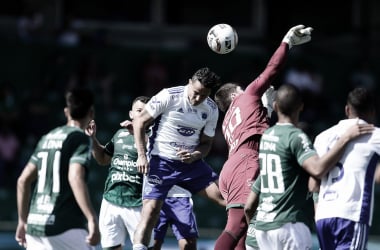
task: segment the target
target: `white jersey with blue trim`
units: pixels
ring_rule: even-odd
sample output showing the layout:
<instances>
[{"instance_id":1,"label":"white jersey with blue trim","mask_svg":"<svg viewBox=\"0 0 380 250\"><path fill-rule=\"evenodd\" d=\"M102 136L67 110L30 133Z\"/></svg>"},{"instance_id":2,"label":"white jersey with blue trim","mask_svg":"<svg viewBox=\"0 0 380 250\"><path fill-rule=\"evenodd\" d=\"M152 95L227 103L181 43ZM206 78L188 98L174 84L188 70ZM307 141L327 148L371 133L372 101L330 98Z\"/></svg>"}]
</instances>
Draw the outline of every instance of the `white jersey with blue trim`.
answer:
<instances>
[{"instance_id":1,"label":"white jersey with blue trim","mask_svg":"<svg viewBox=\"0 0 380 250\"><path fill-rule=\"evenodd\" d=\"M202 133L210 137L214 137L218 119L219 112L216 104L212 99L208 97L200 104L196 106L191 105L188 99L188 86L180 86L164 89L154 96L151 99L145 106L149 114L155 119L155 123L151 128L151 134L149 138L148 149L149 154L156 155L166 158L176 160L180 160L176 154L179 150L184 150L193 151L200 142L200 138Z\"/></svg>"},{"instance_id":2,"label":"white jersey with blue trim","mask_svg":"<svg viewBox=\"0 0 380 250\"><path fill-rule=\"evenodd\" d=\"M376 128L371 134L361 136L349 142L342 157L336 165L326 176L322 178L321 183L316 214L316 220L328 218L342 218L371 225L373 212L374 200L374 176L376 167L379 160L380 152L380 129ZM338 139L348 128L356 123L367 123L363 120L357 119L347 119L341 121L336 125L324 131L316 137L314 145L319 155L324 155L335 143Z\"/></svg>"}]
</instances>

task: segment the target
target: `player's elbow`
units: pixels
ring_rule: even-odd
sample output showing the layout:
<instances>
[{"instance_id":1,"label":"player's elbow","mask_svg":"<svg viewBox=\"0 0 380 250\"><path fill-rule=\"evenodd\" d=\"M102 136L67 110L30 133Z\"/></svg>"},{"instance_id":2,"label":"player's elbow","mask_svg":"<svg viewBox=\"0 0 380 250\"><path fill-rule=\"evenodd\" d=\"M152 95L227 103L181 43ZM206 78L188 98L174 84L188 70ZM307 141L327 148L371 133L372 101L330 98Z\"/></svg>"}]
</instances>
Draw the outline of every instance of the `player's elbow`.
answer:
<instances>
[{"instance_id":1,"label":"player's elbow","mask_svg":"<svg viewBox=\"0 0 380 250\"><path fill-rule=\"evenodd\" d=\"M318 156L314 156L305 160L302 165L305 170L313 177L317 179L321 179L327 173L326 169L321 162L319 157Z\"/></svg>"}]
</instances>

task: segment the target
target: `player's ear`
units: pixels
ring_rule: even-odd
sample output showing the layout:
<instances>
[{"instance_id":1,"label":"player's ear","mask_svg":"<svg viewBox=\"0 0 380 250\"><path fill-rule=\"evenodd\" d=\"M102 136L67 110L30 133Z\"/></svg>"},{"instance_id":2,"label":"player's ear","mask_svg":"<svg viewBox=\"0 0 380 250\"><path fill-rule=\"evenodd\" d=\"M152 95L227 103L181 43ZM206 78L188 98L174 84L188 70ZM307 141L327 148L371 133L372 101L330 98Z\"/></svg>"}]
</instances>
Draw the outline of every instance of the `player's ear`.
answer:
<instances>
[{"instance_id":1,"label":"player's ear","mask_svg":"<svg viewBox=\"0 0 380 250\"><path fill-rule=\"evenodd\" d=\"M345 105L345 113L346 117L350 117L350 111L351 113L349 105Z\"/></svg>"},{"instance_id":2,"label":"player's ear","mask_svg":"<svg viewBox=\"0 0 380 250\"><path fill-rule=\"evenodd\" d=\"M131 109L129 112L129 116L132 121L134 117L133 118L133 113Z\"/></svg>"},{"instance_id":3,"label":"player's ear","mask_svg":"<svg viewBox=\"0 0 380 250\"><path fill-rule=\"evenodd\" d=\"M69 111L67 107L65 107L64 110L64 114L67 119L69 119L70 116Z\"/></svg>"},{"instance_id":4,"label":"player's ear","mask_svg":"<svg viewBox=\"0 0 380 250\"><path fill-rule=\"evenodd\" d=\"M273 109L277 114L278 112L278 106L276 101L273 101Z\"/></svg>"},{"instance_id":5,"label":"player's ear","mask_svg":"<svg viewBox=\"0 0 380 250\"><path fill-rule=\"evenodd\" d=\"M232 92L230 95L231 100L235 100L233 99L237 96L237 92Z\"/></svg>"}]
</instances>

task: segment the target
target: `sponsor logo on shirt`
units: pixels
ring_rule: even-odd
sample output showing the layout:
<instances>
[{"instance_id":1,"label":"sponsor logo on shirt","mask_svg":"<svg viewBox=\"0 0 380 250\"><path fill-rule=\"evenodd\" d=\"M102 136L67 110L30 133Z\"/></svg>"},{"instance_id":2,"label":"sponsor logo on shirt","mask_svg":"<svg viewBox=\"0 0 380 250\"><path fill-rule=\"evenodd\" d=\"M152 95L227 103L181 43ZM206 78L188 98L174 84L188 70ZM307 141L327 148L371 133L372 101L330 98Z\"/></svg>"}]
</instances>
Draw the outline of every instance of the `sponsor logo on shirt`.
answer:
<instances>
[{"instance_id":1,"label":"sponsor logo on shirt","mask_svg":"<svg viewBox=\"0 0 380 250\"><path fill-rule=\"evenodd\" d=\"M125 137L129 135L130 133L127 131L123 131L125 132L120 132L118 136L118 138L123 137Z\"/></svg>"},{"instance_id":2,"label":"sponsor logo on shirt","mask_svg":"<svg viewBox=\"0 0 380 250\"><path fill-rule=\"evenodd\" d=\"M124 145L123 144L122 149L127 149L132 150L134 146L135 145Z\"/></svg>"},{"instance_id":3,"label":"sponsor logo on shirt","mask_svg":"<svg viewBox=\"0 0 380 250\"><path fill-rule=\"evenodd\" d=\"M119 172L112 174L111 179L112 182L119 181L129 182L139 184L141 184L140 180L140 176L136 175L130 175L124 172L122 173Z\"/></svg>"},{"instance_id":4,"label":"sponsor logo on shirt","mask_svg":"<svg viewBox=\"0 0 380 250\"><path fill-rule=\"evenodd\" d=\"M195 129L190 127L179 126L178 130L177 128L178 133L182 135L183 136L191 136L195 133Z\"/></svg>"},{"instance_id":5,"label":"sponsor logo on shirt","mask_svg":"<svg viewBox=\"0 0 380 250\"><path fill-rule=\"evenodd\" d=\"M162 185L163 181L156 175L150 175L152 176L148 176L147 179L148 183L154 185Z\"/></svg>"},{"instance_id":6,"label":"sponsor logo on shirt","mask_svg":"<svg viewBox=\"0 0 380 250\"><path fill-rule=\"evenodd\" d=\"M175 148L179 150L184 150L193 151L195 148L196 147L192 145L190 146L180 143L174 142L170 142L170 145Z\"/></svg>"}]
</instances>

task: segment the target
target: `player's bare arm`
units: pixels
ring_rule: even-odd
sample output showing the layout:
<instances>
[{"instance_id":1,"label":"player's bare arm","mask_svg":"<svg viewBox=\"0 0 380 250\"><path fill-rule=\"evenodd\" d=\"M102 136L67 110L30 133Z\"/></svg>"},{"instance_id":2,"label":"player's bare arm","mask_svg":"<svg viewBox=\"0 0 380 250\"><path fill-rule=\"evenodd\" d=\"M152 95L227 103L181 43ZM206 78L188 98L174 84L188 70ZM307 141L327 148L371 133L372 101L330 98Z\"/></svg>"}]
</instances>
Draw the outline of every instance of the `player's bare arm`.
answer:
<instances>
[{"instance_id":1,"label":"player's bare arm","mask_svg":"<svg viewBox=\"0 0 380 250\"><path fill-rule=\"evenodd\" d=\"M95 159L99 165L103 165L104 166L110 164L111 160L112 157L106 154L104 150L105 148L98 140L96 136L97 129L96 124L94 120L91 120L88 126L85 131L88 136L92 139L92 154Z\"/></svg>"},{"instance_id":2,"label":"player's bare arm","mask_svg":"<svg viewBox=\"0 0 380 250\"><path fill-rule=\"evenodd\" d=\"M375 180L376 184L380 184L380 160L377 164L375 172Z\"/></svg>"},{"instance_id":3,"label":"player's bare arm","mask_svg":"<svg viewBox=\"0 0 380 250\"><path fill-rule=\"evenodd\" d=\"M15 238L19 245L26 248L26 237L25 239L26 230L27 218L29 210L29 203L31 195L31 186L33 182L37 179L38 175L38 171L37 166L29 162L25 167L23 171L17 181L17 201L18 219L18 223L16 231Z\"/></svg>"},{"instance_id":4,"label":"player's bare arm","mask_svg":"<svg viewBox=\"0 0 380 250\"><path fill-rule=\"evenodd\" d=\"M357 137L363 135L370 133L374 130L373 124L355 124L348 129L337 141L332 149L327 152L324 156L320 157L317 155L312 156L304 161L303 166L307 172L308 172L313 176L319 179L325 176L335 165L339 160L344 152L346 146L348 142Z\"/></svg>"},{"instance_id":5,"label":"player's bare arm","mask_svg":"<svg viewBox=\"0 0 380 250\"><path fill-rule=\"evenodd\" d=\"M136 149L137 149L138 157L136 164L137 168L140 173L147 174L149 171L149 165L146 154L146 129L154 120L154 118L148 113L146 109L145 108L142 112L133 119L133 126L135 139Z\"/></svg>"},{"instance_id":6,"label":"player's bare arm","mask_svg":"<svg viewBox=\"0 0 380 250\"><path fill-rule=\"evenodd\" d=\"M75 198L81 210L86 218L88 222L88 228L89 234L87 240L90 245L97 245L100 241L100 234L98 226L97 214L96 214L94 209L91 204L90 197L87 186L85 180L85 168L80 164L76 163L72 163L69 167L68 179Z\"/></svg>"},{"instance_id":7,"label":"player's bare arm","mask_svg":"<svg viewBox=\"0 0 380 250\"><path fill-rule=\"evenodd\" d=\"M251 191L248 196L244 207L244 211L247 223L248 224L249 224L254 215L255 212L258 206L259 198L258 194L252 191Z\"/></svg>"}]
</instances>

